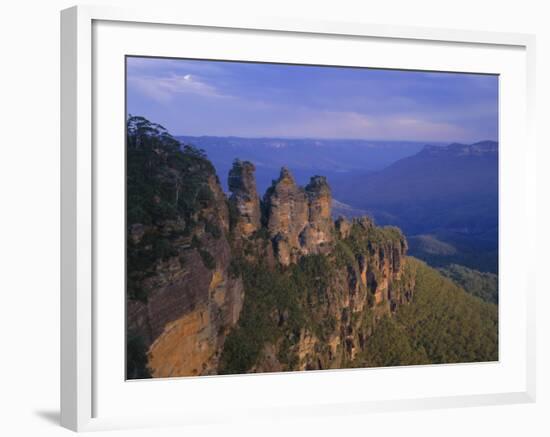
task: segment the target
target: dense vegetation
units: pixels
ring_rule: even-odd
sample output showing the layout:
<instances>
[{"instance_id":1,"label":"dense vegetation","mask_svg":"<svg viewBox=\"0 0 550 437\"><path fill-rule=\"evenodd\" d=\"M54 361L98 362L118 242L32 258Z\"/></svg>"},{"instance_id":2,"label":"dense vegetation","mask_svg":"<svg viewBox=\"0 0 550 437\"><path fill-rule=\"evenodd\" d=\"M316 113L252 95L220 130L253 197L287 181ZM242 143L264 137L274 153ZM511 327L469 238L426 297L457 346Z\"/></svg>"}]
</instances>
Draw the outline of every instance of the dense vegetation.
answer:
<instances>
[{"instance_id":1,"label":"dense vegetation","mask_svg":"<svg viewBox=\"0 0 550 437\"><path fill-rule=\"evenodd\" d=\"M413 258L407 258L407 264L404 274L416 277L416 288L413 302L408 305L401 305L394 316L386 315L375 325L373 335L368 338L365 350L348 366L365 367L491 361L498 360L498 312L497 307L469 294L426 264ZM245 263L238 268L245 282L246 299L238 326L227 338L222 357L221 373L243 373L253 367L266 343L283 342L278 358L290 370L297 362L297 357L291 353L289 348L296 344L302 327L312 329L321 339L334 328L334 319L316 317L313 309L323 297L334 270L327 257L320 255L304 257L301 262L287 271L271 271L265 266L255 266ZM371 312L365 309L365 323L371 323ZM350 250L348 242L340 242L340 250Z\"/></svg>"},{"instance_id":2,"label":"dense vegetation","mask_svg":"<svg viewBox=\"0 0 550 437\"><path fill-rule=\"evenodd\" d=\"M325 299L328 285L334 270L329 263L327 257L320 255L311 255L302 258L298 264L290 266L287 270L269 268L263 263L251 263L244 260L235 261L232 267L232 273L243 278L246 296L238 325L226 339L221 361L220 372L229 374L246 372L255 364L265 343L274 343L279 340L283 342L278 358L280 362L292 368L298 358L289 351L289 347L297 342L302 328L307 327L323 339L333 322L329 319L321 319L314 317L311 308Z\"/></svg>"},{"instance_id":3,"label":"dense vegetation","mask_svg":"<svg viewBox=\"0 0 550 437\"><path fill-rule=\"evenodd\" d=\"M409 257L408 261L416 270L416 289L413 303L399 308L396 317L386 319L378 326L373 335L367 342L365 361L368 366L385 366L436 363L450 363L498 360L498 310L496 305L484 302L480 299L469 294L431 268L421 261Z\"/></svg>"},{"instance_id":4,"label":"dense vegetation","mask_svg":"<svg viewBox=\"0 0 550 437\"><path fill-rule=\"evenodd\" d=\"M452 264L445 268L440 268L439 271L445 276L449 278L469 293L482 299L485 301L498 304L498 276L491 273L480 272L457 264Z\"/></svg>"},{"instance_id":5,"label":"dense vegetation","mask_svg":"<svg viewBox=\"0 0 550 437\"><path fill-rule=\"evenodd\" d=\"M213 167L203 151L187 145L180 151L181 144L160 125L153 123L142 117L129 117L127 127L127 223L152 224L164 220L182 217L189 221L193 221L193 215L206 203L213 198L207 183L208 176L216 174ZM185 174L185 184L180 176Z\"/></svg>"}]
</instances>

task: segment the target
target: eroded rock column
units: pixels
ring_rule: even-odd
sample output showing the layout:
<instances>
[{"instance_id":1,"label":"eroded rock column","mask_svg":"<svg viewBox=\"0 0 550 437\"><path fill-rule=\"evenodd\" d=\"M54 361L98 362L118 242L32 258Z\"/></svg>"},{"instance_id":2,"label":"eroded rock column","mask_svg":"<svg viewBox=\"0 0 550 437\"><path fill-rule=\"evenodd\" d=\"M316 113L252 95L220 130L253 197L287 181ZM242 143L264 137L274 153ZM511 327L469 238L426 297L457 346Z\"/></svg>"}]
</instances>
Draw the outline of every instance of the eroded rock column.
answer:
<instances>
[{"instance_id":1,"label":"eroded rock column","mask_svg":"<svg viewBox=\"0 0 550 437\"><path fill-rule=\"evenodd\" d=\"M255 173L255 166L250 162L237 160L233 162L233 166L229 173L228 182L229 189L232 193L230 200L237 212L235 227L237 233L242 236L247 237L259 229L261 225L261 216L259 199L256 188Z\"/></svg>"}]
</instances>

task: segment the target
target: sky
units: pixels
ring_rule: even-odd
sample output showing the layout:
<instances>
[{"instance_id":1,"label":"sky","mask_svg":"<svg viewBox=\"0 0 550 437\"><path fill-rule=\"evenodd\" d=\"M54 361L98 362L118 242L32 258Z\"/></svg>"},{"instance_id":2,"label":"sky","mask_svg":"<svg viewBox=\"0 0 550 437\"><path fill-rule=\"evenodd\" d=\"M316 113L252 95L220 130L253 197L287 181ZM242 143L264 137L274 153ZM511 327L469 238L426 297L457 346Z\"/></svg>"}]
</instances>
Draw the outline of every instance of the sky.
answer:
<instances>
[{"instance_id":1,"label":"sky","mask_svg":"<svg viewBox=\"0 0 550 437\"><path fill-rule=\"evenodd\" d=\"M172 135L347 139L449 142L471 143L483 140L498 140L498 76L489 75L296 65L131 57L127 57L127 113L133 115L139 115L164 126Z\"/></svg>"}]
</instances>

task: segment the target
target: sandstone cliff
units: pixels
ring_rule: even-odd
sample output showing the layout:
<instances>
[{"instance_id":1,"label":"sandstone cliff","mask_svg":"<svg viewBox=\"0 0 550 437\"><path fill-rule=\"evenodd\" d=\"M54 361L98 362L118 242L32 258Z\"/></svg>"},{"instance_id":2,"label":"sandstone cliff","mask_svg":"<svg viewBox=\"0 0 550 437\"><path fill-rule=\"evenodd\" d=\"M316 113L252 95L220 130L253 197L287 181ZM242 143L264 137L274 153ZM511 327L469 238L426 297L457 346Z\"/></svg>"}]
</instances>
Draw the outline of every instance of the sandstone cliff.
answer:
<instances>
[{"instance_id":1,"label":"sandstone cliff","mask_svg":"<svg viewBox=\"0 0 550 437\"><path fill-rule=\"evenodd\" d=\"M242 280L229 274L232 255L228 237L230 222L227 202L212 165L201 152L190 148L182 152L166 147L158 148L159 134L151 139L148 134L135 142L137 150L130 149L128 154L129 178L137 179L128 188L127 296L128 378L150 376L159 377L216 373L224 339L239 318L244 296Z\"/></svg>"}]
</instances>

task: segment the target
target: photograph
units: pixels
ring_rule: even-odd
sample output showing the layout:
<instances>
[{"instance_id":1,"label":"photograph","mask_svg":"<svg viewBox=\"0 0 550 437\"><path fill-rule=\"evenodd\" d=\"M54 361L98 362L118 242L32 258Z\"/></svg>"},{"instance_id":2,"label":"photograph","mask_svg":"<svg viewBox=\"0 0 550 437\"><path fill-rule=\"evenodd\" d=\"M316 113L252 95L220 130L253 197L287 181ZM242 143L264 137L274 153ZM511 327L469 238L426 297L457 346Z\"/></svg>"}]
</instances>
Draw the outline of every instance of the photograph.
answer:
<instances>
[{"instance_id":1,"label":"photograph","mask_svg":"<svg viewBox=\"0 0 550 437\"><path fill-rule=\"evenodd\" d=\"M359 66L290 64L229 60L125 56L126 185L126 267L125 276L126 380L135 379L433 365L499 362L499 74L406 70Z\"/></svg>"},{"instance_id":2,"label":"photograph","mask_svg":"<svg viewBox=\"0 0 550 437\"><path fill-rule=\"evenodd\" d=\"M114 437L371 437L550 437L550 380L544 370L550 366L548 266L550 242L550 69L550 28L544 2L473 1L448 4L434 0L377 2L304 0L254 1L101 0L93 3L31 0L27 2L5 2L0 30L5 68L0 69L4 112L2 184L2 344L1 435L8 437L67 437L70 433Z\"/></svg>"}]
</instances>

